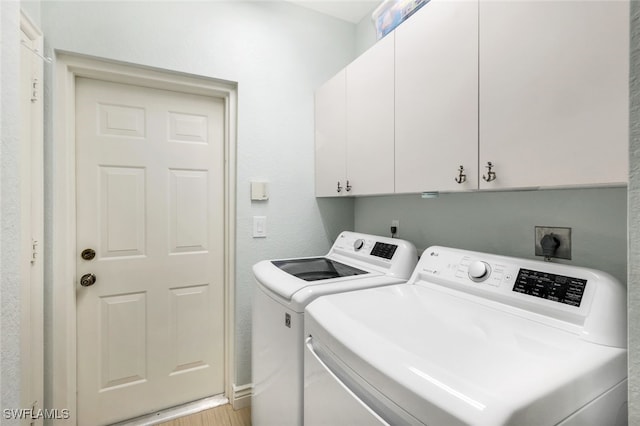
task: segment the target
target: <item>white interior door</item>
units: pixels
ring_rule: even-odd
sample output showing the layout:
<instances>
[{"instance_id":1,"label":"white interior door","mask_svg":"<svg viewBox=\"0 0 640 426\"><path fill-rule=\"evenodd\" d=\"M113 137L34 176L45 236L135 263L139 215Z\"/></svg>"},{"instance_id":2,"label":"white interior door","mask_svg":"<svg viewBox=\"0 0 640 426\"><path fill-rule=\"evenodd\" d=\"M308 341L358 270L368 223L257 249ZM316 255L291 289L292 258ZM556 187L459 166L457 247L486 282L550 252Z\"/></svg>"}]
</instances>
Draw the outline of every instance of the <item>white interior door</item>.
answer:
<instances>
[{"instance_id":1,"label":"white interior door","mask_svg":"<svg viewBox=\"0 0 640 426\"><path fill-rule=\"evenodd\" d=\"M78 78L76 86L76 143L77 239L77 336L78 424L107 424L224 392L224 275L223 266L224 104L221 99L87 79ZM86 287L80 286L81 276L95 275L95 284ZM91 248L96 254L92 260L82 259L81 252Z\"/></svg>"}]
</instances>

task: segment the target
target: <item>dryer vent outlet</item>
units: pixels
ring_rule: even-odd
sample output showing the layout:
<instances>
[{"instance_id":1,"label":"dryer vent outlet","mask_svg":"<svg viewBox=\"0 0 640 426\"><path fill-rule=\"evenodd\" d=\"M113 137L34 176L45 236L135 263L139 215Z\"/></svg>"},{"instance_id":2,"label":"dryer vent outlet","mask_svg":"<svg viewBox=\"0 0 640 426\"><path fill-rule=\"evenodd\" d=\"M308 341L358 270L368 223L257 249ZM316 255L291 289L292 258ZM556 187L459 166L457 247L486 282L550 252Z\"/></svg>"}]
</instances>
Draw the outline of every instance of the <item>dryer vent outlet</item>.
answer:
<instances>
[{"instance_id":1,"label":"dryer vent outlet","mask_svg":"<svg viewBox=\"0 0 640 426\"><path fill-rule=\"evenodd\" d=\"M535 256L543 256L548 260L552 258L565 259L571 260L571 228L561 227L535 226L535 234L534 238L535 244Z\"/></svg>"}]
</instances>

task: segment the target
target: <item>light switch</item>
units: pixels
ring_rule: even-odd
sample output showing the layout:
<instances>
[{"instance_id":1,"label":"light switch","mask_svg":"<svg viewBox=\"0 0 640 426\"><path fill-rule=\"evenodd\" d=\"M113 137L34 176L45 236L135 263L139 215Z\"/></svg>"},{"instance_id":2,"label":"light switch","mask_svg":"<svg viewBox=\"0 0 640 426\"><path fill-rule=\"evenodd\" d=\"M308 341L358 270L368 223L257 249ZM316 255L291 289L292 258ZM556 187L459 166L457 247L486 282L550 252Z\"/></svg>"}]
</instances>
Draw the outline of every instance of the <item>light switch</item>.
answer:
<instances>
[{"instance_id":1,"label":"light switch","mask_svg":"<svg viewBox=\"0 0 640 426\"><path fill-rule=\"evenodd\" d=\"M256 238L264 238L267 236L266 227L266 216L254 216L253 219L253 237Z\"/></svg>"}]
</instances>

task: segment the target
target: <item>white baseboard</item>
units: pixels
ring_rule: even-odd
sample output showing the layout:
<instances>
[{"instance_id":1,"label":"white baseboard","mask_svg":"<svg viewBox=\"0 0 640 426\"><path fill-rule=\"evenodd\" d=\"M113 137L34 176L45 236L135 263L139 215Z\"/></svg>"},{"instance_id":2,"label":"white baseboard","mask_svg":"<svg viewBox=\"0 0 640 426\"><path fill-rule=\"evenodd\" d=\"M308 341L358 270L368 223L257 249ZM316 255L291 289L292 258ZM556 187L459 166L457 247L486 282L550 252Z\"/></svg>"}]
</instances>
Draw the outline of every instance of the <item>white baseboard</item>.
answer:
<instances>
[{"instance_id":1,"label":"white baseboard","mask_svg":"<svg viewBox=\"0 0 640 426\"><path fill-rule=\"evenodd\" d=\"M241 409L251 405L252 388L252 384L251 383L247 384L238 386L234 384L233 387L233 394L229 397L231 404L235 410Z\"/></svg>"},{"instance_id":2,"label":"white baseboard","mask_svg":"<svg viewBox=\"0 0 640 426\"><path fill-rule=\"evenodd\" d=\"M221 395L218 395L170 408L129 420L111 425L112 426L149 426L168 421L181 417L189 415L212 408L226 404L229 402L227 398Z\"/></svg>"}]
</instances>

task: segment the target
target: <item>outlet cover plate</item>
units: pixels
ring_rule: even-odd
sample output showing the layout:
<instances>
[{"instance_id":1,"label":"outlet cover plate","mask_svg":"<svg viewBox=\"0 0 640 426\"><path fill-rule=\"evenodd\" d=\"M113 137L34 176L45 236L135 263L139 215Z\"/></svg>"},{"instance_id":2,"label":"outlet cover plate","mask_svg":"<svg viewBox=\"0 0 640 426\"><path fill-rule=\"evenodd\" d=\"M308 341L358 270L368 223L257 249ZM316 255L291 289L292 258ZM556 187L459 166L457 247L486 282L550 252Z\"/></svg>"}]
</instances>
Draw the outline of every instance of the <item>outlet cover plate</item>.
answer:
<instances>
[{"instance_id":1,"label":"outlet cover plate","mask_svg":"<svg viewBox=\"0 0 640 426\"><path fill-rule=\"evenodd\" d=\"M555 258L571 260L571 228L564 227L535 226L535 233L534 237L535 247L535 256L544 256L542 247L540 242L545 235L552 234L560 241L560 244L552 258Z\"/></svg>"}]
</instances>

